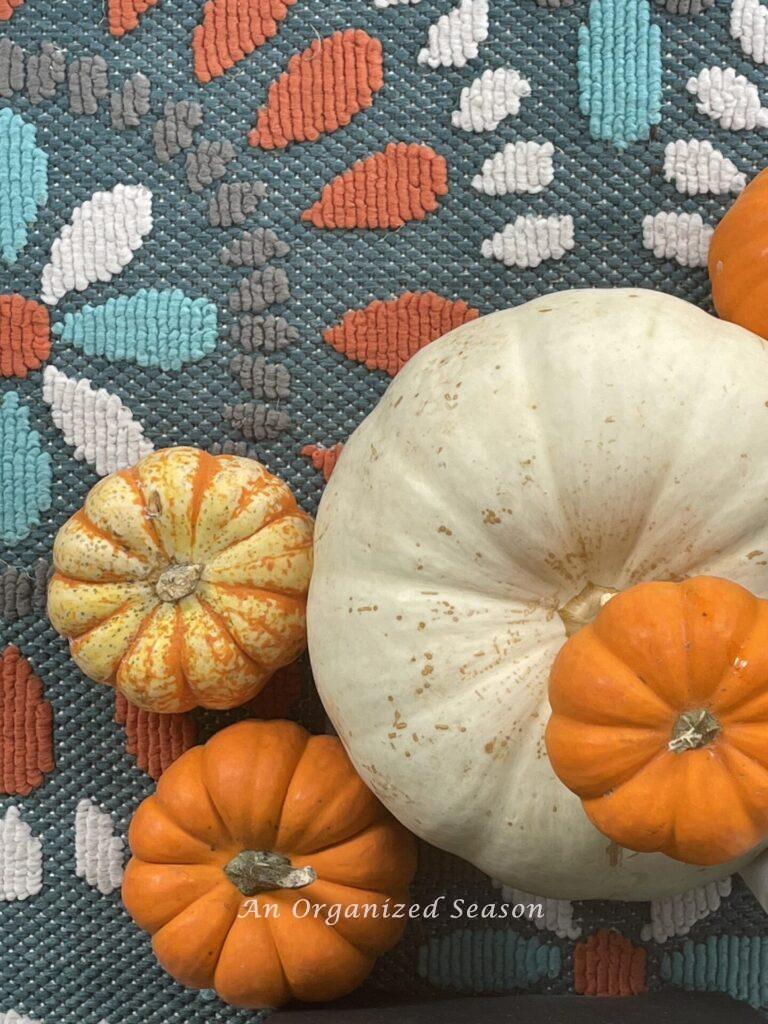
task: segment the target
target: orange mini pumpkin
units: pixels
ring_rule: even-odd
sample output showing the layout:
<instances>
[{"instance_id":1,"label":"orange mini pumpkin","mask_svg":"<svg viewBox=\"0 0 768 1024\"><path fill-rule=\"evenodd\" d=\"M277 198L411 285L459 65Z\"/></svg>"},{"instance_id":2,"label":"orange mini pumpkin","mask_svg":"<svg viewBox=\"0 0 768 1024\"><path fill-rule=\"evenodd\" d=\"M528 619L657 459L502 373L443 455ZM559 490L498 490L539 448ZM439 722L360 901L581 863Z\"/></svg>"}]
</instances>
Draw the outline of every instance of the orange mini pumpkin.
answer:
<instances>
[{"instance_id":1,"label":"orange mini pumpkin","mask_svg":"<svg viewBox=\"0 0 768 1024\"><path fill-rule=\"evenodd\" d=\"M309 735L300 725L285 721L243 721L218 733L204 745L187 750L162 776L155 792L138 807L128 831L132 857L126 869L122 892L124 904L138 925L153 935L152 947L161 965L180 983L196 988L212 988L229 1004L251 1008L276 1007L291 999L331 1000L355 989L368 974L377 956L393 946L403 932L404 920L395 915L395 904L404 902L415 867L415 844L412 836L392 818L355 773L338 738Z\"/></svg>"},{"instance_id":2,"label":"orange mini pumpkin","mask_svg":"<svg viewBox=\"0 0 768 1024\"><path fill-rule=\"evenodd\" d=\"M708 260L708 266L714 304L718 315L763 337L768 339L768 245L764 236L768 228L768 167L755 177L735 201L718 224L711 239Z\"/></svg>"},{"instance_id":3,"label":"orange mini pumpkin","mask_svg":"<svg viewBox=\"0 0 768 1024\"><path fill-rule=\"evenodd\" d=\"M640 584L610 599L593 622L567 640L554 662L548 687L552 713L545 735L550 761L559 779L582 799L586 813L597 828L620 846L643 852L662 852L673 858L697 865L714 865L744 854L768 838L768 603L730 581L699 576L681 583L657 582Z\"/></svg>"}]
</instances>

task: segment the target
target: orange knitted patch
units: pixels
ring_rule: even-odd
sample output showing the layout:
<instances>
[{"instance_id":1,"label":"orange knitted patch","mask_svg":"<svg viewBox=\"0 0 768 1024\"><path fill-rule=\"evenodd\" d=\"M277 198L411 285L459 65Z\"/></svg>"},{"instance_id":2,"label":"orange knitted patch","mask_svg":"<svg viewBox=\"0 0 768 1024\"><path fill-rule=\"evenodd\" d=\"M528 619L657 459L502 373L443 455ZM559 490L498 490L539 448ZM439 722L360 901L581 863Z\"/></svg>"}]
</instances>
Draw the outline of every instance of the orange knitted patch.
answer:
<instances>
[{"instance_id":1,"label":"orange knitted patch","mask_svg":"<svg viewBox=\"0 0 768 1024\"><path fill-rule=\"evenodd\" d=\"M219 76L277 34L280 24L287 16L288 10L297 0L208 0L204 7L202 23L194 29L192 41L195 75L200 82L206 83Z\"/></svg>"},{"instance_id":2,"label":"orange knitted patch","mask_svg":"<svg viewBox=\"0 0 768 1024\"><path fill-rule=\"evenodd\" d=\"M54 770L51 705L43 698L43 689L40 681L33 673L29 664L16 646L11 645L5 648L0 658L0 791L4 795L25 796L42 784L45 774Z\"/></svg>"},{"instance_id":3,"label":"orange knitted patch","mask_svg":"<svg viewBox=\"0 0 768 1024\"><path fill-rule=\"evenodd\" d=\"M646 954L644 949L635 946L617 931L604 929L592 935L586 941L577 943L574 948L574 988L576 993L591 996L626 996L646 992Z\"/></svg>"},{"instance_id":4,"label":"orange knitted patch","mask_svg":"<svg viewBox=\"0 0 768 1024\"><path fill-rule=\"evenodd\" d=\"M116 37L120 37L136 28L140 17L158 0L107 0L107 15L110 34Z\"/></svg>"},{"instance_id":5,"label":"orange knitted patch","mask_svg":"<svg viewBox=\"0 0 768 1024\"><path fill-rule=\"evenodd\" d=\"M16 9L22 5L23 0L0 0L0 20L3 21L10 19Z\"/></svg>"},{"instance_id":6,"label":"orange knitted patch","mask_svg":"<svg viewBox=\"0 0 768 1024\"><path fill-rule=\"evenodd\" d=\"M339 456L344 447L342 443L338 443L329 448L312 444L308 444L302 447L301 451L301 455L311 460L314 468L322 472L325 482L327 483L334 469Z\"/></svg>"},{"instance_id":7,"label":"orange knitted patch","mask_svg":"<svg viewBox=\"0 0 768 1024\"><path fill-rule=\"evenodd\" d=\"M319 228L400 228L408 221L424 219L427 213L437 209L439 197L448 192L446 160L424 144L389 143L384 150L356 163L324 187L319 200L310 209L303 212L301 218Z\"/></svg>"},{"instance_id":8,"label":"orange knitted patch","mask_svg":"<svg viewBox=\"0 0 768 1024\"><path fill-rule=\"evenodd\" d=\"M267 104L258 111L256 126L249 134L250 145L267 149L284 148L292 141L314 141L321 135L348 124L354 115L371 106L374 93L383 87L382 49L380 41L357 29L348 29L313 42L308 49L291 57L287 69L269 88Z\"/></svg>"},{"instance_id":9,"label":"orange knitted patch","mask_svg":"<svg viewBox=\"0 0 768 1024\"><path fill-rule=\"evenodd\" d=\"M270 679L258 695L245 705L245 710L255 718L269 719L293 718L303 690L304 673L301 662L295 662L278 670Z\"/></svg>"},{"instance_id":10,"label":"orange knitted patch","mask_svg":"<svg viewBox=\"0 0 768 1024\"><path fill-rule=\"evenodd\" d=\"M347 311L340 323L326 330L323 335L324 341L337 351L373 370L383 370L393 377L417 351L449 331L479 317L479 311L461 300L453 301L428 291L424 292L407 292L395 299L386 301L375 300L363 309Z\"/></svg>"},{"instance_id":11,"label":"orange knitted patch","mask_svg":"<svg viewBox=\"0 0 768 1024\"><path fill-rule=\"evenodd\" d=\"M162 775L163 771L185 751L197 743L197 734L194 719L187 713L158 714L140 709L128 701L121 693L116 693L115 721L126 728L126 752L135 757L137 766L156 780Z\"/></svg>"},{"instance_id":12,"label":"orange knitted patch","mask_svg":"<svg viewBox=\"0 0 768 1024\"><path fill-rule=\"evenodd\" d=\"M10 295L0 295L0 377L15 377L25 378L29 370L37 369L49 356L51 347L49 313L46 307L16 294Z\"/></svg>"}]
</instances>

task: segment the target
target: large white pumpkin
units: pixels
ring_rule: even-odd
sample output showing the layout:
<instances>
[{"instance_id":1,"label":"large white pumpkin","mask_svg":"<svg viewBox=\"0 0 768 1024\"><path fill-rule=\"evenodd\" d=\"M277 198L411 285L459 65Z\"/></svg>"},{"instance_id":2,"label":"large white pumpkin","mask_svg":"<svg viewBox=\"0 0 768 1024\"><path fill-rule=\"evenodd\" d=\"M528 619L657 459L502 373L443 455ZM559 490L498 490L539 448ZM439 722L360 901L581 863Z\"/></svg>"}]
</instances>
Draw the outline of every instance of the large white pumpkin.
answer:
<instances>
[{"instance_id":1,"label":"large white pumpkin","mask_svg":"<svg viewBox=\"0 0 768 1024\"><path fill-rule=\"evenodd\" d=\"M361 775L397 817L425 840L460 855L514 888L549 897L645 899L669 895L729 874L743 862L706 869L615 848L589 822L578 799L554 777L542 739L548 717L547 680L552 661L566 636L560 610L589 584L621 589L640 581L712 574L740 582L762 597L768 595L768 348L760 339L668 295L641 290L583 290L550 295L467 324L420 351L396 378L375 410L352 435L326 489L317 518L315 564L309 599L309 640L313 668L324 705Z\"/></svg>"}]
</instances>

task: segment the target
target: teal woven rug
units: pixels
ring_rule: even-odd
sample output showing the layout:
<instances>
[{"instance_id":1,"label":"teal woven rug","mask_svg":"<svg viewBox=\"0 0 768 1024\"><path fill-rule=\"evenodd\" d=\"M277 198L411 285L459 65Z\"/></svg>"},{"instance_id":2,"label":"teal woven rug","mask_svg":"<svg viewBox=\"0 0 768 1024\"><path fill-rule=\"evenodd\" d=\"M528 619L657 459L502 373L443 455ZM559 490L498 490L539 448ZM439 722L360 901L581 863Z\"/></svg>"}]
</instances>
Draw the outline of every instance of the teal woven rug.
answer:
<instances>
[{"instance_id":1,"label":"teal woven rug","mask_svg":"<svg viewBox=\"0 0 768 1024\"><path fill-rule=\"evenodd\" d=\"M0 0L0 935L0 1022L29 1020L57 1024L201 1022L254 1019L219 1002L213 993L184 990L164 975L119 903L127 821L162 769L179 751L247 712L177 716L164 722L139 714L81 676L45 621L44 596L52 537L97 479L154 448L183 443L253 455L289 482L307 511L314 511L338 449L409 355L453 324L558 288L616 285L658 287L709 308L705 258L712 226L765 159L768 109L768 7L759 1L611 0L342 0ZM419 921L366 983L370 992L630 992L669 987L724 991L760 1007L768 1007L768 920L738 878L659 904L546 903L540 920ZM423 903L440 894L482 903L518 899L459 861L423 847L416 894ZM297 717L316 730L325 724L305 665L283 677L248 713Z\"/></svg>"}]
</instances>

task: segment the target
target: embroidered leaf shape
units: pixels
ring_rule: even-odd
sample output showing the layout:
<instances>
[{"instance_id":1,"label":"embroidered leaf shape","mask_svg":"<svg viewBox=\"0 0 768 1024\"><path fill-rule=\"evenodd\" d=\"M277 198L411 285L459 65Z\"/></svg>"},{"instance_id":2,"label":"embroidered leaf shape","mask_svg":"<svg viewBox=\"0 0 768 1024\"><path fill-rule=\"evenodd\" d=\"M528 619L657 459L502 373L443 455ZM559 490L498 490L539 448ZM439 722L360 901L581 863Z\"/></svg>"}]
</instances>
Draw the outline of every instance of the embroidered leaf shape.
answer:
<instances>
[{"instance_id":1,"label":"embroidered leaf shape","mask_svg":"<svg viewBox=\"0 0 768 1024\"><path fill-rule=\"evenodd\" d=\"M438 198L448 192L446 160L426 144L389 143L384 150L359 161L324 187L320 198L310 209L303 212L301 218L319 228L373 228L396 229L413 220L423 220L427 214L438 208Z\"/></svg>"},{"instance_id":2,"label":"embroidered leaf shape","mask_svg":"<svg viewBox=\"0 0 768 1024\"><path fill-rule=\"evenodd\" d=\"M23 4L24 0L0 0L0 21L5 21L11 18L15 10Z\"/></svg>"},{"instance_id":3,"label":"embroidered leaf shape","mask_svg":"<svg viewBox=\"0 0 768 1024\"><path fill-rule=\"evenodd\" d=\"M25 378L30 370L38 369L49 356L51 347L49 314L45 306L19 295L0 295L0 377L14 377Z\"/></svg>"},{"instance_id":4,"label":"embroidered leaf shape","mask_svg":"<svg viewBox=\"0 0 768 1024\"><path fill-rule=\"evenodd\" d=\"M42 845L40 839L32 834L31 827L22 819L19 809L12 805L7 808L4 818L0 818L0 901L24 900L39 893L42 888ZM29 1018L18 1015L15 1011L11 1010L6 1014L0 1014L0 1024L37 1024Z\"/></svg>"},{"instance_id":5,"label":"embroidered leaf shape","mask_svg":"<svg viewBox=\"0 0 768 1024\"><path fill-rule=\"evenodd\" d=\"M303 446L301 450L301 455L311 460L313 467L322 473L325 482L327 483L333 471L344 446L342 443L337 443L329 448L314 444L308 444Z\"/></svg>"},{"instance_id":6,"label":"embroidered leaf shape","mask_svg":"<svg viewBox=\"0 0 768 1024\"><path fill-rule=\"evenodd\" d=\"M324 341L337 351L373 370L382 370L393 377L414 354L429 343L451 330L478 317L480 312L461 300L453 301L431 292L407 292L394 299L386 301L375 300L363 309L347 311L340 323L327 329L323 335Z\"/></svg>"},{"instance_id":7,"label":"embroidered leaf shape","mask_svg":"<svg viewBox=\"0 0 768 1024\"><path fill-rule=\"evenodd\" d=\"M297 0L211 0L204 4L202 23L194 29L192 41L195 75L200 82L206 83L222 74L277 34L280 23L286 19L289 9Z\"/></svg>"},{"instance_id":8,"label":"embroidered leaf shape","mask_svg":"<svg viewBox=\"0 0 768 1024\"><path fill-rule=\"evenodd\" d=\"M20 404L18 395L12 391L5 394L0 405L0 495L0 540L8 544L14 544L26 537L40 522L40 513L50 508L52 475L50 454L43 450L38 433L30 428L28 408Z\"/></svg>"},{"instance_id":9,"label":"embroidered leaf shape","mask_svg":"<svg viewBox=\"0 0 768 1024\"><path fill-rule=\"evenodd\" d=\"M153 444L144 437L143 426L134 420L130 409L125 406L119 397L102 388L94 389L87 378L71 378L50 364L43 374L43 401L51 407L52 420L63 434L66 442L75 448L74 457L90 464L101 477L134 464L153 449Z\"/></svg>"},{"instance_id":10,"label":"embroidered leaf shape","mask_svg":"<svg viewBox=\"0 0 768 1024\"><path fill-rule=\"evenodd\" d=\"M133 295L109 299L101 306L86 305L76 312L66 312L63 322L54 325L53 332L89 356L104 356L111 362L123 360L164 370L179 370L184 364L199 361L216 348L218 333L216 306L205 298L190 299L179 289L142 289Z\"/></svg>"},{"instance_id":11,"label":"embroidered leaf shape","mask_svg":"<svg viewBox=\"0 0 768 1024\"><path fill-rule=\"evenodd\" d=\"M348 29L324 38L314 40L308 49L291 57L287 69L269 88L267 104L258 111L256 126L249 134L250 145L266 149L283 148L293 141L316 141L322 133L332 132L349 123L353 116L372 105L374 93L381 89L383 82L382 47L380 41L359 29Z\"/></svg>"},{"instance_id":12,"label":"embroidered leaf shape","mask_svg":"<svg viewBox=\"0 0 768 1024\"><path fill-rule=\"evenodd\" d=\"M0 656L0 792L6 795L26 796L44 782L44 775L53 770L52 709L50 703L44 699L42 684L16 646L8 645Z\"/></svg>"},{"instance_id":13,"label":"embroidered leaf shape","mask_svg":"<svg viewBox=\"0 0 768 1024\"><path fill-rule=\"evenodd\" d=\"M418 53L418 64L426 64L432 68L454 66L459 68L465 66L467 61L477 57L479 44L487 39L489 21L488 17L489 5L488 0L462 0L449 13L441 15L429 28L427 45Z\"/></svg>"},{"instance_id":14,"label":"embroidered leaf shape","mask_svg":"<svg viewBox=\"0 0 768 1024\"><path fill-rule=\"evenodd\" d=\"M44 268L42 274L42 300L48 304L56 304L60 298L73 289L82 291L95 281L108 282L128 265L152 227L152 194L147 187L119 184L110 191L98 192L73 211L69 224L65 225L52 245L49 263Z\"/></svg>"},{"instance_id":15,"label":"embroidered leaf shape","mask_svg":"<svg viewBox=\"0 0 768 1024\"><path fill-rule=\"evenodd\" d=\"M124 854L124 841L122 837L114 834L114 822L110 813L100 808L90 798L83 798L77 805L75 817L75 839L76 875L106 895L118 889L122 881Z\"/></svg>"},{"instance_id":16,"label":"embroidered leaf shape","mask_svg":"<svg viewBox=\"0 0 768 1024\"><path fill-rule=\"evenodd\" d=\"M125 34L134 30L138 25L139 19L148 9L156 4L157 0L107 0L107 17L110 34L116 37L121 37Z\"/></svg>"},{"instance_id":17,"label":"embroidered leaf shape","mask_svg":"<svg viewBox=\"0 0 768 1024\"><path fill-rule=\"evenodd\" d=\"M0 180L0 252L5 263L13 264L26 244L28 236L27 228L37 220L38 210L48 203L48 157L36 144L36 127L27 123L20 116L7 107L0 111L0 166L3 170Z\"/></svg>"}]
</instances>

